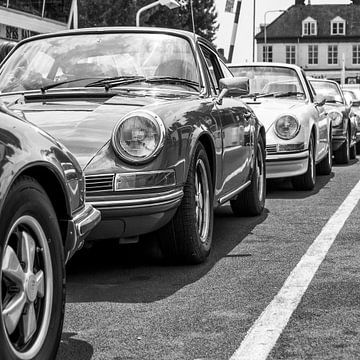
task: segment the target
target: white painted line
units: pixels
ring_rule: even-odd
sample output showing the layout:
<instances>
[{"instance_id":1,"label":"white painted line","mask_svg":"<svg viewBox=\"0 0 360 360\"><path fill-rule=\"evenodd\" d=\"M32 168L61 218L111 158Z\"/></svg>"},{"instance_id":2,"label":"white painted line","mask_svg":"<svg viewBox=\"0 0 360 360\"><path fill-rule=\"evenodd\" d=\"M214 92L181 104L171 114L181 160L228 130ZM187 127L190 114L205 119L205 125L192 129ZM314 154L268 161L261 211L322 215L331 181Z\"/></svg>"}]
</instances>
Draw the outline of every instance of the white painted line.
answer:
<instances>
[{"instance_id":1,"label":"white painted line","mask_svg":"<svg viewBox=\"0 0 360 360\"><path fill-rule=\"evenodd\" d=\"M314 241L300 261L291 273L278 293L249 330L246 335L240 346L229 360L265 360L271 351L288 322L292 314L295 310L300 302L302 297L341 229L360 199L360 180L341 205L325 225L319 235Z\"/></svg>"}]
</instances>

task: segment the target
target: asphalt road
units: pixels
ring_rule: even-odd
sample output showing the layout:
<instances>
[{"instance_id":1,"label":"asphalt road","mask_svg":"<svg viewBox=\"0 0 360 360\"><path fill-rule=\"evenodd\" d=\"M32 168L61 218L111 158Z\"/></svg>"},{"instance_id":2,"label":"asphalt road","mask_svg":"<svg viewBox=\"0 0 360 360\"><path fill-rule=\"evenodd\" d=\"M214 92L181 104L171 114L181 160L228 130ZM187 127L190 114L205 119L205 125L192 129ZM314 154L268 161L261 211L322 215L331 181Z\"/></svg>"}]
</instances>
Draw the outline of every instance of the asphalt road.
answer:
<instances>
[{"instance_id":1,"label":"asphalt road","mask_svg":"<svg viewBox=\"0 0 360 360\"><path fill-rule=\"evenodd\" d=\"M67 299L64 329L57 360L228 360L240 346L248 331L278 293L291 272L360 179L360 164L358 159L346 166L334 166L332 175L318 177L315 190L311 192L295 192L288 181L270 183L264 215L253 218L236 218L232 214L229 206L223 206L215 212L214 247L208 262L199 266L169 266L164 264L155 247L138 245L120 247L110 242L98 244L90 249L83 249L69 262L67 273ZM358 270L360 254L360 206L358 203L338 235L269 355L267 359L360 359L360 275Z\"/></svg>"}]
</instances>

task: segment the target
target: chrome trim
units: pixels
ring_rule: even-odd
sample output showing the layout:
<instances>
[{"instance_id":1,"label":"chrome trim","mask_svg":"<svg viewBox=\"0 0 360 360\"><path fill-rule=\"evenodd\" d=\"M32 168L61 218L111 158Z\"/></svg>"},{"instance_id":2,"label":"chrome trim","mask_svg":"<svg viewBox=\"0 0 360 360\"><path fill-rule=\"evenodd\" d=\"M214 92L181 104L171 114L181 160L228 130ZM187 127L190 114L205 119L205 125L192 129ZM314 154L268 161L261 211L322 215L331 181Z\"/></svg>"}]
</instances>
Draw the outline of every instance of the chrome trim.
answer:
<instances>
[{"instance_id":1,"label":"chrome trim","mask_svg":"<svg viewBox=\"0 0 360 360\"><path fill-rule=\"evenodd\" d=\"M218 203L221 204L222 204L229 200L239 193L248 186L249 186L251 182L249 179L248 181L238 188L234 190L228 194L218 199Z\"/></svg>"},{"instance_id":2,"label":"chrome trim","mask_svg":"<svg viewBox=\"0 0 360 360\"><path fill-rule=\"evenodd\" d=\"M111 141L113 147L117 154L125 161L129 163L143 164L150 161L158 155L164 145L165 134L166 132L165 126L163 121L158 115L153 112L149 110L137 109L128 113L119 120L114 129L112 134ZM128 155L126 155L123 149L119 146L115 140L116 135L120 126L128 119L132 117L138 115L142 115L148 116L152 117L156 122L159 127L160 133L160 139L154 151L150 155L145 158L141 158L137 159L138 158Z\"/></svg>"},{"instance_id":3,"label":"chrome trim","mask_svg":"<svg viewBox=\"0 0 360 360\"><path fill-rule=\"evenodd\" d=\"M73 220L76 227L77 234L81 238L91 231L100 221L101 219L101 215L100 211L92 207L90 204L86 204L85 207Z\"/></svg>"},{"instance_id":4,"label":"chrome trim","mask_svg":"<svg viewBox=\"0 0 360 360\"><path fill-rule=\"evenodd\" d=\"M114 177L114 179L113 188L115 192L129 191L138 190L145 190L162 188L173 187L176 185L176 178L176 174L174 169L168 169L170 170L149 171L138 172L122 173L116 173ZM169 175L174 175L174 178L175 182L172 184L160 185L156 185L144 187L137 187L121 189L116 189L117 179L120 176L142 175L163 174L166 173Z\"/></svg>"},{"instance_id":5,"label":"chrome trim","mask_svg":"<svg viewBox=\"0 0 360 360\"><path fill-rule=\"evenodd\" d=\"M170 200L177 200L177 199L182 197L183 195L183 191L182 189L177 191L170 194L157 196L158 197L154 197L142 199L132 199L122 200L100 201L96 201L88 200L88 202L92 205L96 207L113 206L117 206L146 205L160 202L164 202Z\"/></svg>"},{"instance_id":6,"label":"chrome trim","mask_svg":"<svg viewBox=\"0 0 360 360\"><path fill-rule=\"evenodd\" d=\"M280 155L272 155L274 154L269 155L266 159L266 161L283 160L293 160L300 159L306 157L308 157L309 153L309 151L307 150L296 153L293 152L289 153L284 153Z\"/></svg>"}]
</instances>

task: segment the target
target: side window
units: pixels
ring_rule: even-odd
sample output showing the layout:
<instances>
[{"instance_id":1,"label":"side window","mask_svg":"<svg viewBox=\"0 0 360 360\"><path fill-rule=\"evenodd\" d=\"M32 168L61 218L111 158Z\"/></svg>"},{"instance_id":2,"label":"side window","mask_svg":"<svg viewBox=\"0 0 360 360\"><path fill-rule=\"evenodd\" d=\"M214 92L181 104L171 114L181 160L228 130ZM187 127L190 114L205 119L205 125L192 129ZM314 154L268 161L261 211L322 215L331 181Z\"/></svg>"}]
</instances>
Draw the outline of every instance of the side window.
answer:
<instances>
[{"instance_id":1,"label":"side window","mask_svg":"<svg viewBox=\"0 0 360 360\"><path fill-rule=\"evenodd\" d=\"M220 66L217 60L217 58L215 54L206 48L201 46L202 52L204 56L209 72L210 77L217 94L219 91L219 79L223 77L221 73Z\"/></svg>"},{"instance_id":2,"label":"side window","mask_svg":"<svg viewBox=\"0 0 360 360\"><path fill-rule=\"evenodd\" d=\"M222 61L219 61L221 69L223 73L225 78L233 77L233 75L229 69L227 67Z\"/></svg>"}]
</instances>

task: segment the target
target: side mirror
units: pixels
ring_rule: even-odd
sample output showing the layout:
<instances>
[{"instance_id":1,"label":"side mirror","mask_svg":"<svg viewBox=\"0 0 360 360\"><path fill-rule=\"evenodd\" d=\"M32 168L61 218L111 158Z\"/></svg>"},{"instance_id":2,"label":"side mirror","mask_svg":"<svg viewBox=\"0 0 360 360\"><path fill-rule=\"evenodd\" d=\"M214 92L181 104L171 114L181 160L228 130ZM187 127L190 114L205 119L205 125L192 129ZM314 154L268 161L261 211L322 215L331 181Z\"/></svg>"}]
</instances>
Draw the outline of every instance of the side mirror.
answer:
<instances>
[{"instance_id":1,"label":"side mirror","mask_svg":"<svg viewBox=\"0 0 360 360\"><path fill-rule=\"evenodd\" d=\"M315 98L315 102L314 100L315 106L324 106L326 102L326 97L325 97L322 95L316 95Z\"/></svg>"},{"instance_id":2,"label":"side mirror","mask_svg":"<svg viewBox=\"0 0 360 360\"><path fill-rule=\"evenodd\" d=\"M249 79L245 77L234 77L232 78L223 78L219 80L220 92L220 93L217 99L216 98L217 103L221 104L222 100L225 96L240 96L249 94Z\"/></svg>"}]
</instances>

